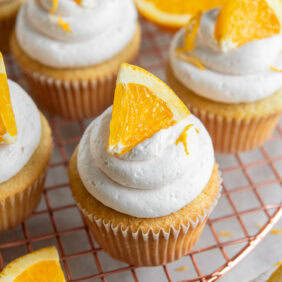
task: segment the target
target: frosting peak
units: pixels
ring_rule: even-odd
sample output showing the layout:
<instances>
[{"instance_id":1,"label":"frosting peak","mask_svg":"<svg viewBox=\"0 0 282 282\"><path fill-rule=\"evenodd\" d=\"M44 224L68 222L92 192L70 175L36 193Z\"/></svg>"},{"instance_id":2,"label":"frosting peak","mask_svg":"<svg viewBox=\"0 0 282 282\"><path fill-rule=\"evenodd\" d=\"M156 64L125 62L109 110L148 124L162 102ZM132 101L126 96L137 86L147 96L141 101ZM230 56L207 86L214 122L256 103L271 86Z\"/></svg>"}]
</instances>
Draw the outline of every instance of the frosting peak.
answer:
<instances>
[{"instance_id":1,"label":"frosting peak","mask_svg":"<svg viewBox=\"0 0 282 282\"><path fill-rule=\"evenodd\" d=\"M271 37L253 41L240 47L232 49L227 52L223 52L214 36L215 25L219 13L219 9L214 9L203 14L195 40L195 46L193 50L187 53L191 57L197 60L206 67L204 72L195 66L180 59L176 56L175 52L183 43L185 33L184 29L180 30L175 36L171 44L170 53L170 60L171 66L176 77L188 88L195 92L199 95L215 101L230 103L253 102L267 97L273 94L282 87L281 73L273 71L270 67L275 67L282 70L282 33Z\"/></svg>"},{"instance_id":2,"label":"frosting peak","mask_svg":"<svg viewBox=\"0 0 282 282\"><path fill-rule=\"evenodd\" d=\"M121 51L131 40L136 30L137 13L132 0L96 0L90 1L86 0L82 1L80 5L73 0L62 0L58 1L58 5L54 8L52 0L27 0L20 10L17 21L16 30L17 38L21 46L31 57L45 65L51 66L56 68L73 67L80 67L94 65L106 60L112 57ZM63 28L62 23L66 24L69 30Z\"/></svg>"},{"instance_id":3,"label":"frosting peak","mask_svg":"<svg viewBox=\"0 0 282 282\"><path fill-rule=\"evenodd\" d=\"M166 129L161 130L148 139L139 144L129 152L119 158L106 152L112 108L111 107L91 123L83 136L79 146L78 159L78 171L85 186L92 195L104 204L123 213L138 217L158 217L172 213L180 209L191 201L200 193L207 183L211 175L214 163L214 156L212 144L209 136L202 124L196 117L192 115L177 124ZM189 124L194 124L195 128L191 128L187 133L187 148L190 155L186 155L184 144L174 144L185 129ZM197 134L196 127L200 131Z\"/></svg>"}]
</instances>

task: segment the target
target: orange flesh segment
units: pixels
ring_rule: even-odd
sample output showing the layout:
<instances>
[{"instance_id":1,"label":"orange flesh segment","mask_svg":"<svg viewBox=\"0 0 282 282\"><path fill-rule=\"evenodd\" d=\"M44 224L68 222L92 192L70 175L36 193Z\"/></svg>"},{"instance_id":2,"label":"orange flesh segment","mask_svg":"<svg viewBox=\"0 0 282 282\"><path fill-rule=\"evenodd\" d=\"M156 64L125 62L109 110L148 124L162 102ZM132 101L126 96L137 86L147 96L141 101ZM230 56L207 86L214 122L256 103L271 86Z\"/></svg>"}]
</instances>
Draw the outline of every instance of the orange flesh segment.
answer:
<instances>
[{"instance_id":1,"label":"orange flesh segment","mask_svg":"<svg viewBox=\"0 0 282 282\"><path fill-rule=\"evenodd\" d=\"M268 282L281 282L282 280L282 265L278 267L270 277L267 281Z\"/></svg>"},{"instance_id":2,"label":"orange flesh segment","mask_svg":"<svg viewBox=\"0 0 282 282\"><path fill-rule=\"evenodd\" d=\"M65 281L64 275L59 263L60 262L54 261L43 261L35 264L30 267L23 272L15 279L14 278L14 282L49 282L49 281L56 282L60 282Z\"/></svg>"},{"instance_id":3,"label":"orange flesh segment","mask_svg":"<svg viewBox=\"0 0 282 282\"><path fill-rule=\"evenodd\" d=\"M2 54L0 52L0 144L7 144L15 142L17 134L17 128L14 114L11 101L6 72Z\"/></svg>"},{"instance_id":4,"label":"orange flesh segment","mask_svg":"<svg viewBox=\"0 0 282 282\"><path fill-rule=\"evenodd\" d=\"M181 15L186 14L190 14L194 15L195 14L201 10L204 11L215 8L221 6L224 1L225 0L212 0L214 1L208 0L164 0L145 0L145 2L150 2L154 4L160 11L165 12L171 14L177 14Z\"/></svg>"},{"instance_id":5,"label":"orange flesh segment","mask_svg":"<svg viewBox=\"0 0 282 282\"><path fill-rule=\"evenodd\" d=\"M165 101L164 101L155 95L145 86L134 83L122 84L124 83L119 83L116 88L113 108L112 119L110 126L110 133L109 146L117 147L119 143L122 147L121 155L128 152L137 145L153 135L160 130L168 128L177 123L173 118L173 113L168 107Z\"/></svg>"},{"instance_id":6,"label":"orange flesh segment","mask_svg":"<svg viewBox=\"0 0 282 282\"><path fill-rule=\"evenodd\" d=\"M270 37L279 34L281 29L279 18L277 16L274 11L265 0L227 0L224 5L218 17L215 29L215 37L224 51L228 49L241 46L255 40Z\"/></svg>"}]
</instances>

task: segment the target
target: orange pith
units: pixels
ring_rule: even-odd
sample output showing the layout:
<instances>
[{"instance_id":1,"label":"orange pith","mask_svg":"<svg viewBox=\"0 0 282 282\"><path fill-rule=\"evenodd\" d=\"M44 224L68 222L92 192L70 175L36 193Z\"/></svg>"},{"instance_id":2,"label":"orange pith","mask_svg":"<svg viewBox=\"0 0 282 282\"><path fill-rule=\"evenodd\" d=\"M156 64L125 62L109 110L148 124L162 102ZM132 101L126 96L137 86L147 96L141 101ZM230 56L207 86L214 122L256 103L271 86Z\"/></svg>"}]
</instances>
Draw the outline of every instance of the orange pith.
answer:
<instances>
[{"instance_id":1,"label":"orange pith","mask_svg":"<svg viewBox=\"0 0 282 282\"><path fill-rule=\"evenodd\" d=\"M64 275L62 271L58 271L59 268L60 270L60 266L59 262L53 261L44 261L35 264L30 267L18 276L14 281L15 282L50 282L50 281L54 282L58 282L65 281L64 279Z\"/></svg>"},{"instance_id":2,"label":"orange pith","mask_svg":"<svg viewBox=\"0 0 282 282\"><path fill-rule=\"evenodd\" d=\"M108 146L108 153L122 155L130 151L136 146L162 129L166 129L175 124L189 115L189 111L169 87L151 74L140 68L123 63L119 76L116 87L112 115L112 119L110 125L110 134Z\"/></svg>"},{"instance_id":3,"label":"orange pith","mask_svg":"<svg viewBox=\"0 0 282 282\"><path fill-rule=\"evenodd\" d=\"M222 6L226 0L189 0L135 0L136 5L140 13L146 18L159 25L164 27L169 28L177 29L182 27L186 24L190 17L196 14L200 11L207 11L207 10Z\"/></svg>"},{"instance_id":4,"label":"orange pith","mask_svg":"<svg viewBox=\"0 0 282 282\"><path fill-rule=\"evenodd\" d=\"M222 9L218 17L215 29L215 37L223 50L228 50L228 49L241 46L255 40L270 37L279 34L281 30L281 25L278 16L266 0L227 0Z\"/></svg>"},{"instance_id":5,"label":"orange pith","mask_svg":"<svg viewBox=\"0 0 282 282\"><path fill-rule=\"evenodd\" d=\"M2 54L0 52L0 144L7 144L15 142L17 134L17 128L14 114L11 101L10 95L5 67Z\"/></svg>"}]
</instances>

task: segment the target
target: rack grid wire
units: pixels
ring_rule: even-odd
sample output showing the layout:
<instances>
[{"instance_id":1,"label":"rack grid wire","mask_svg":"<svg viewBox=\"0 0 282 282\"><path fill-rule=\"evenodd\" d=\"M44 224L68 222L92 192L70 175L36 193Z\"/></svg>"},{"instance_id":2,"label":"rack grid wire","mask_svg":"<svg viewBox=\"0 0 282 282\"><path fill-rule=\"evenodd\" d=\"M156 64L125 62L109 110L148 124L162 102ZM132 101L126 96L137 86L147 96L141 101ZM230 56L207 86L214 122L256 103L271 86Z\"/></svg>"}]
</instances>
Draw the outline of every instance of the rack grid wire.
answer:
<instances>
[{"instance_id":1,"label":"rack grid wire","mask_svg":"<svg viewBox=\"0 0 282 282\"><path fill-rule=\"evenodd\" d=\"M224 181L222 194L217 207L210 218L199 242L194 249L178 262L153 268L140 269L114 260L104 253L94 240L83 218L72 199L70 193L68 180L66 175L68 162L72 152L79 141L83 132L91 120L72 122L47 115L53 130L54 142L54 152L49 169L45 190L38 208L27 221L23 222L20 226L0 234L0 270L10 261L21 255L49 245L56 245L59 251L63 268L68 281L129 281L154 280L157 276L164 281L216 281L237 264L251 251L258 245L282 215L282 206L275 194L281 192L282 156L282 126L278 126L272 138L260 148L251 152L233 155L217 155L217 160L220 165ZM140 55L134 63L143 67L165 80L165 69L167 61L169 45L172 35L159 29L142 18L142 43ZM27 88L23 76L10 55L6 55L5 60L9 77ZM210 257L218 259L209 260L210 268L205 262L199 255L204 254L208 260L207 252L212 252ZM230 233L228 237L221 236L221 231L232 230L234 234ZM181 275L177 272L175 266L184 265Z\"/></svg>"}]
</instances>

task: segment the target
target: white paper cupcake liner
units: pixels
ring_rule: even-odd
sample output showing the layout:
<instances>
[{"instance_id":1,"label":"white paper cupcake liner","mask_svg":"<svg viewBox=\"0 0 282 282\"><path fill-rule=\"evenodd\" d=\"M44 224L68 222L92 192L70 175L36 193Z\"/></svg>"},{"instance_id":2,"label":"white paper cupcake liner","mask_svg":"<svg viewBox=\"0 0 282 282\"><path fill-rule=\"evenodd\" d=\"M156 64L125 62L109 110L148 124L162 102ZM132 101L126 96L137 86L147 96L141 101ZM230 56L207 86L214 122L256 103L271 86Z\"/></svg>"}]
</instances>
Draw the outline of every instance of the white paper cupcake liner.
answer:
<instances>
[{"instance_id":1,"label":"white paper cupcake liner","mask_svg":"<svg viewBox=\"0 0 282 282\"><path fill-rule=\"evenodd\" d=\"M22 222L34 211L38 204L40 200L41 195L43 191L46 175L46 169L35 182L30 186L23 191L14 195L15 196L8 197L2 202L0 202L0 232L7 230L14 227Z\"/></svg>"},{"instance_id":2,"label":"white paper cupcake liner","mask_svg":"<svg viewBox=\"0 0 282 282\"><path fill-rule=\"evenodd\" d=\"M222 187L222 179L220 174L219 177L219 191L218 196L214 202L208 210L204 210L203 214L199 215L195 221L191 221L186 225L182 224L179 229L176 229L172 226L168 232L162 229L157 233L151 230L144 234L140 228L135 232L129 228L125 229L121 225L115 226L110 222L106 222L102 219L90 214L78 204L80 209L84 215L87 222L96 240L102 248L114 258L136 266L153 266L160 265L179 259L190 251L194 246L198 240L209 216L216 205L220 196Z\"/></svg>"}]
</instances>

